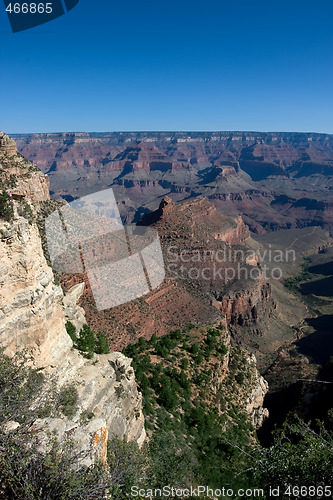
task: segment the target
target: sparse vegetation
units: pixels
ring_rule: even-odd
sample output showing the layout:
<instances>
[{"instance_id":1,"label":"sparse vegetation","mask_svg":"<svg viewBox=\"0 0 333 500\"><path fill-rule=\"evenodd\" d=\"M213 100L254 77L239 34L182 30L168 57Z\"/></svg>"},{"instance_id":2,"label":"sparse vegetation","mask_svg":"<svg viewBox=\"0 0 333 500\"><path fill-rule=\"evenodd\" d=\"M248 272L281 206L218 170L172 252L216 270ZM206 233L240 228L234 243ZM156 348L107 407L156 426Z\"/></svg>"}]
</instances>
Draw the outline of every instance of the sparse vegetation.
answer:
<instances>
[{"instance_id":1,"label":"sparse vegetation","mask_svg":"<svg viewBox=\"0 0 333 500\"><path fill-rule=\"evenodd\" d=\"M102 331L97 333L97 340L93 332L88 325L83 325L80 331L78 337L77 335L75 326L68 320L66 323L66 329L68 334L73 342L74 347L80 351L86 358L90 359L93 357L94 353L99 354L105 354L109 353L109 349L108 342L106 336Z\"/></svg>"},{"instance_id":2,"label":"sparse vegetation","mask_svg":"<svg viewBox=\"0 0 333 500\"><path fill-rule=\"evenodd\" d=\"M0 355L0 480L1 490L0 497L9 500L72 500L76 499L87 500L105 500L107 491L112 492L112 498L122 500L134 481L140 482L141 477L148 465L148 450L146 446L141 452L135 443L128 443L115 437L110 436L108 443L107 464L97 463L89 467L83 465L87 452L75 452L73 443L70 438L59 444L56 435L49 436L42 448L37 438L30 431L31 425L37 417L60 417L64 414L70 418L76 410L77 392L73 385L65 386L57 393L54 385L43 385L47 382L41 372L28 366L26 357L17 355L14 359L7 358L1 350ZM82 423L89 421L94 415L86 412L81 419ZM5 426L7 422L18 423L12 430L7 430Z\"/></svg>"},{"instance_id":3,"label":"sparse vegetation","mask_svg":"<svg viewBox=\"0 0 333 500\"><path fill-rule=\"evenodd\" d=\"M316 431L302 420L293 418L286 421L282 428L275 432L274 445L268 448L258 447L252 451L253 461L249 471L253 476L253 480L267 491L270 485L280 485L282 490L286 491L289 485L299 487L303 486L303 493L300 497L308 499L320 497L319 490L331 485L333 465L333 433L327 431L321 424ZM316 487L312 492L309 487Z\"/></svg>"},{"instance_id":4,"label":"sparse vegetation","mask_svg":"<svg viewBox=\"0 0 333 500\"><path fill-rule=\"evenodd\" d=\"M0 218L4 218L7 222L11 221L14 215L14 212L10 196L7 192L3 190L0 194Z\"/></svg>"},{"instance_id":5,"label":"sparse vegetation","mask_svg":"<svg viewBox=\"0 0 333 500\"><path fill-rule=\"evenodd\" d=\"M309 258L305 258L303 263L302 265L301 272L297 275L289 278L284 281L285 286L291 291L296 292L294 291L299 292L299 285L303 282L309 281L313 278L313 274L308 270L310 262Z\"/></svg>"},{"instance_id":6,"label":"sparse vegetation","mask_svg":"<svg viewBox=\"0 0 333 500\"><path fill-rule=\"evenodd\" d=\"M184 487L199 484L215 485L233 487L263 487L265 500L269 498L268 489L270 485L286 487L290 484L321 487L331 483L333 434L318 423L313 427L297 419L289 419L280 431L276 431L273 444L266 449L250 438L251 432L245 416L233 402L231 395L218 393L217 397L225 403L220 413L208 403L208 388L204 390L199 399L196 395L198 388L192 379L191 353L184 354L189 361L187 372L171 366L163 360L157 363L148 360L152 347L148 341L144 353L141 346L131 346L132 353L136 353L137 372L141 366L140 359L142 355L146 371L149 391L150 413L145 409L150 441L140 451L136 444L111 436L108 443L107 460L108 470L101 462L89 467L82 466L85 453L74 453L74 443L69 439L60 445L55 436L50 436L46 445L48 451L42 451L36 438L31 435L29 429L39 407L48 402L52 416L75 405L75 391L67 386L58 394L47 391L44 397L39 397L45 380L41 373L27 366L24 357L18 356L12 360L0 353L0 479L4 499L46 500L105 499L107 490L115 500L125 500L130 495L131 487L137 485L143 488L158 488L167 484ZM159 393L160 381L171 384L174 379L177 392L177 402L171 412L163 403L158 402L154 394ZM11 431L5 430L4 423L14 420L20 424L18 428ZM326 377L331 377L332 362L321 370ZM82 423L89 421L95 415L86 413L81 418ZM206 342L204 337L196 340L200 350ZM38 403L32 412L30 408L37 395ZM301 495L305 499L316 498L310 493ZM176 350L182 345L179 338ZM193 340L188 337L188 345ZM238 351L238 360L242 357Z\"/></svg>"},{"instance_id":7,"label":"sparse vegetation","mask_svg":"<svg viewBox=\"0 0 333 500\"><path fill-rule=\"evenodd\" d=\"M30 222L28 223L32 223L35 219L32 209L30 205L26 200L22 200L18 205L18 213L19 215L24 217L25 218Z\"/></svg>"},{"instance_id":8,"label":"sparse vegetation","mask_svg":"<svg viewBox=\"0 0 333 500\"><path fill-rule=\"evenodd\" d=\"M61 411L65 416L69 418L73 417L76 412L77 408L78 396L78 392L74 384L71 384L61 388L58 397L58 401L59 407Z\"/></svg>"},{"instance_id":9,"label":"sparse vegetation","mask_svg":"<svg viewBox=\"0 0 333 500\"><path fill-rule=\"evenodd\" d=\"M239 445L248 446L253 430L241 407L227 403L224 412L219 405L219 398L212 388L214 378L228 350L224 343L223 326L199 331L192 325L182 331L176 330L167 335L149 342L143 339L136 344L126 348L125 354L132 357L137 380L143 395L144 411L152 442L162 447L160 436L169 435L168 449L165 454L173 465L165 474L172 474L176 485L182 481L187 484L190 478L215 487L230 480L232 476L231 471L235 464L242 461L241 452L228 444L235 442L236 437ZM167 477L160 471L155 479ZM225 384L225 392L230 392Z\"/></svg>"}]
</instances>

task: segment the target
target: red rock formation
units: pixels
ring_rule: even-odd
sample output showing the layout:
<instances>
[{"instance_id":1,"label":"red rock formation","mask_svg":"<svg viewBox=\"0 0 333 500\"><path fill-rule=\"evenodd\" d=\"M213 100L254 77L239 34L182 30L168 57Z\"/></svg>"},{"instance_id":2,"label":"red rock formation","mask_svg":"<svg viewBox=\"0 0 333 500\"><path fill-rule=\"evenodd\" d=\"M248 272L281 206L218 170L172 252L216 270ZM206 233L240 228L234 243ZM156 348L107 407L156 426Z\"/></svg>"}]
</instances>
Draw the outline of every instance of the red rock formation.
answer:
<instances>
[{"instance_id":1,"label":"red rock formation","mask_svg":"<svg viewBox=\"0 0 333 500\"><path fill-rule=\"evenodd\" d=\"M212 303L225 315L228 324L236 326L249 326L253 325L256 329L259 323L264 324L269 317L276 306L272 299L271 288L270 284L264 282L263 275L260 278L250 289L242 289L240 283L240 290L222 296Z\"/></svg>"},{"instance_id":2,"label":"red rock formation","mask_svg":"<svg viewBox=\"0 0 333 500\"><path fill-rule=\"evenodd\" d=\"M240 216L235 219L236 226L227 230L222 233L218 233L214 234L214 238L218 240L222 240L230 245L235 245L240 243L244 241L250 237L249 227L245 225L241 216Z\"/></svg>"}]
</instances>

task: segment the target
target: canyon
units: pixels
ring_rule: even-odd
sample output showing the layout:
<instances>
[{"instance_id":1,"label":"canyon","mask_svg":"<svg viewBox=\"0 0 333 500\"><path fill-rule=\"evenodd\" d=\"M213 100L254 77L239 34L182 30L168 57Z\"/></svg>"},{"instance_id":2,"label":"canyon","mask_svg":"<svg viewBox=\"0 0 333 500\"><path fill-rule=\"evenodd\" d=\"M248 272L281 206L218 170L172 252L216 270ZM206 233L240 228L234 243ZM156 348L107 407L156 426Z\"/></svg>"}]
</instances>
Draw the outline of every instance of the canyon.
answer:
<instances>
[{"instance_id":1,"label":"canyon","mask_svg":"<svg viewBox=\"0 0 333 500\"><path fill-rule=\"evenodd\" d=\"M254 308L260 308L261 319L269 318L274 305L269 290L269 285L259 280L243 282L233 279L222 282L218 279L210 281L175 278L167 275L163 283L144 297L106 311L96 311L87 277L79 274L67 274L55 276L43 251L43 229L41 235L35 221L46 207L53 206L48 196L49 177L41 172L35 164L26 159L16 150L14 142L1 132L0 151L0 179L3 192L6 192L14 214L8 219L0 217L0 256L1 268L0 291L0 343L5 355L12 357L21 352L26 353L28 363L46 376L47 380L55 380L58 389L74 383L78 393L78 405L72 418L36 418L29 432L36 434L43 441L48 432L56 431L60 440L65 440L69 432L73 438L78 450L86 452L85 465L90 465L97 460L105 461L109 434L142 444L147 440L142 409L142 396L138 389L130 359L118 352L141 337L151 338L154 333L159 337L169 333L170 329L189 323L212 325L225 323L226 344L230 345L229 323L252 326L257 317ZM240 216L222 215L212 203L201 197L174 203L170 197L164 197L156 210L142 218L141 225L152 225L159 233L167 267L171 244L173 248L172 259L194 251L204 254L208 251L229 247L239 248L251 241L249 230ZM87 358L73 348L73 343L64 326L68 320L79 330L86 322L97 332L102 328L106 332L112 352ZM244 410L255 426L260 426L267 413L262 408L268 386L257 370L254 356L245 355L254 382L238 395L244 404ZM235 286L238 290L236 309L233 300L221 301L221 295L227 295ZM240 258L232 264L240 263L250 269L257 265L256 261L248 263ZM159 169L166 158L156 154L156 161ZM8 422L6 428L14 430L20 425L16 422ZM138 169L147 169L146 160L142 159ZM226 363L224 369L224 378L230 367ZM180 165L176 162L170 167L177 170ZM89 415L89 421L84 421L84 415ZM46 382L44 392L50 390ZM231 301L233 313L229 314Z\"/></svg>"},{"instance_id":2,"label":"canyon","mask_svg":"<svg viewBox=\"0 0 333 500\"><path fill-rule=\"evenodd\" d=\"M113 187L123 219L127 222L138 221L146 213L157 209L162 198L167 195L175 202L200 195L206 196L221 212L235 216L242 214L243 220L253 232L260 233L279 229L298 228L316 225L332 231L333 219L333 136L326 134L295 133L221 132L115 132L111 133L81 133L13 135L22 154L36 163L41 170L49 176L52 197L70 200L109 187Z\"/></svg>"}]
</instances>

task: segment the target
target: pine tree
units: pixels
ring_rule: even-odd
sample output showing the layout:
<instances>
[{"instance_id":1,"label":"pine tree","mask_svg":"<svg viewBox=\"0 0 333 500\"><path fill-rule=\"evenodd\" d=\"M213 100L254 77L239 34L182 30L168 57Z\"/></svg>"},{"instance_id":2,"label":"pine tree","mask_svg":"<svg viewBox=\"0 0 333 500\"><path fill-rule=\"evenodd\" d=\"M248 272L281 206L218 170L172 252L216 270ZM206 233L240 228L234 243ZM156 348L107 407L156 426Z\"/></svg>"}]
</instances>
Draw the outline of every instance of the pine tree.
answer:
<instances>
[{"instance_id":1,"label":"pine tree","mask_svg":"<svg viewBox=\"0 0 333 500\"><path fill-rule=\"evenodd\" d=\"M2 191L2 193L0 193L0 217L5 219L6 221L10 221L13 217L14 216L14 212L10 196L9 195L6 191Z\"/></svg>"},{"instance_id":2,"label":"pine tree","mask_svg":"<svg viewBox=\"0 0 333 500\"><path fill-rule=\"evenodd\" d=\"M78 340L76 334L76 327L69 321L67 321L65 326L68 334L72 340L75 348L77 346L77 342Z\"/></svg>"},{"instance_id":3,"label":"pine tree","mask_svg":"<svg viewBox=\"0 0 333 500\"><path fill-rule=\"evenodd\" d=\"M86 353L86 357L90 360L93 356L95 349L96 342L95 337L92 331L88 325L83 325L83 326L80 331L79 336L77 343L78 349Z\"/></svg>"},{"instance_id":4,"label":"pine tree","mask_svg":"<svg viewBox=\"0 0 333 500\"><path fill-rule=\"evenodd\" d=\"M95 353L100 354L106 354L110 352L109 349L108 341L105 334L103 332L99 332L97 336L97 339L95 349Z\"/></svg>"}]
</instances>

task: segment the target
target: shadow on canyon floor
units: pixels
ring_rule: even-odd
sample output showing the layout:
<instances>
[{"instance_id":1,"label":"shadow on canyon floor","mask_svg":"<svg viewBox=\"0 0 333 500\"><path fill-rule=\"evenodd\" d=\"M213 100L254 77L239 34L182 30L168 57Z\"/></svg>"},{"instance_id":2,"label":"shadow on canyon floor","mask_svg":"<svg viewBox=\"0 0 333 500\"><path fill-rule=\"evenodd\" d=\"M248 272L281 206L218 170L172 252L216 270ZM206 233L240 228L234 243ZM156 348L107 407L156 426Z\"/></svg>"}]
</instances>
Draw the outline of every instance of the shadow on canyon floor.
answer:
<instances>
[{"instance_id":1,"label":"shadow on canyon floor","mask_svg":"<svg viewBox=\"0 0 333 500\"><path fill-rule=\"evenodd\" d=\"M320 364L326 363L333 354L333 331L332 327L333 321L333 315L323 315L316 318L308 318L306 322L316 330L314 332L300 339L296 344L300 353L308 357L313 363Z\"/></svg>"}]
</instances>

